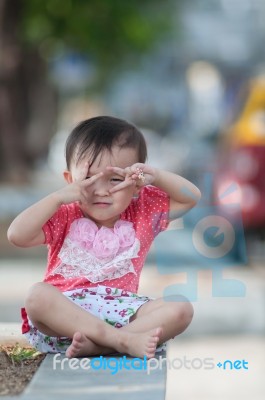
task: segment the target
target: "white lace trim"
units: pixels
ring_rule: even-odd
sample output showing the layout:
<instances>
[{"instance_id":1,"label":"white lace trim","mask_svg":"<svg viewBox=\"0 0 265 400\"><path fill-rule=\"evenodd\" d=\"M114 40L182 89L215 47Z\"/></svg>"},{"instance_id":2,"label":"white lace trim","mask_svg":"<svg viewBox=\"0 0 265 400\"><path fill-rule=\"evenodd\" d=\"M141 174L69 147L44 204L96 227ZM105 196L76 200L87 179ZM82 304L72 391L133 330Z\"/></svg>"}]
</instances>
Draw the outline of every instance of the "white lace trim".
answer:
<instances>
[{"instance_id":1,"label":"white lace trim","mask_svg":"<svg viewBox=\"0 0 265 400\"><path fill-rule=\"evenodd\" d=\"M92 254L86 249L79 247L68 238L66 238L58 256L62 262L52 273L52 275L58 274L62 275L65 279L84 277L94 283L120 278L130 272L136 274L134 267L130 259L138 257L138 253L140 249L140 241L136 238L132 246L115 256L115 258L111 257L102 259L99 259Z\"/></svg>"}]
</instances>

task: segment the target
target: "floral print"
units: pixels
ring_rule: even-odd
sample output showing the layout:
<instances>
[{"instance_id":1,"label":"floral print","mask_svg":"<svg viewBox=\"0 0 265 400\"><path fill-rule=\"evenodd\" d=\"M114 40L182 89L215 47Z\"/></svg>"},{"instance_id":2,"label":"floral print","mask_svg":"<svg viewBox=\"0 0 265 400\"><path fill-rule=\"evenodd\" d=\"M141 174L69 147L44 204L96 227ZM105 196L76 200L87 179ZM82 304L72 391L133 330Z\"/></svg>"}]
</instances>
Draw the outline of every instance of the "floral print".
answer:
<instances>
[{"instance_id":1,"label":"floral print","mask_svg":"<svg viewBox=\"0 0 265 400\"><path fill-rule=\"evenodd\" d=\"M67 297L76 304L77 304L87 311L114 327L119 329L130 322L130 318L135 314L141 305L150 300L147 296L141 296L121 289L108 287L101 285L90 289L77 289L62 293ZM35 328L30 320L27 320L28 326L28 331L24 334L32 346L42 352L57 353L57 352L64 353L71 343L71 339L66 337L53 337L45 335L40 332Z\"/></svg>"}]
</instances>

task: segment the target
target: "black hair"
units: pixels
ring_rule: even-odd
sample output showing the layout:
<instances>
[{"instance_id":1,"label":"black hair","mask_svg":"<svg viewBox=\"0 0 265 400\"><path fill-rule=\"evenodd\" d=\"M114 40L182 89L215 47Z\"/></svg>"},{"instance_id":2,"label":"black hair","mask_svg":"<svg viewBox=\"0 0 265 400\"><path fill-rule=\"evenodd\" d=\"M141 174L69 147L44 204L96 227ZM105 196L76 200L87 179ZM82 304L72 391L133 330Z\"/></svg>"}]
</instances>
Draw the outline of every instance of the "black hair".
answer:
<instances>
[{"instance_id":1,"label":"black hair","mask_svg":"<svg viewBox=\"0 0 265 400\"><path fill-rule=\"evenodd\" d=\"M133 125L124 120L108 116L100 116L88 119L81 122L72 130L66 142L65 153L67 168L70 169L70 165L73 157L76 157L75 162L78 163L89 149L91 153L90 167L97 157L103 150L107 150L111 152L112 147L116 145L121 148L135 148L138 154L138 158L139 162L144 163L147 157L147 149L145 140L143 134Z\"/></svg>"}]
</instances>

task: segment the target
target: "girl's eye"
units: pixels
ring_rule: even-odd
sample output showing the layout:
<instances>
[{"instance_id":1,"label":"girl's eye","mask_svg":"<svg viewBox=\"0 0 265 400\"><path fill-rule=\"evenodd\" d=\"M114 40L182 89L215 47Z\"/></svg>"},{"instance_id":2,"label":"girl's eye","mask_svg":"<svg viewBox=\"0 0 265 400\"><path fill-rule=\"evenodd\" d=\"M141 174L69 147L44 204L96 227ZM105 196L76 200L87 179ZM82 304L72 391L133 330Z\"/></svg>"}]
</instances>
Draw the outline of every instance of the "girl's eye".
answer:
<instances>
[{"instance_id":1,"label":"girl's eye","mask_svg":"<svg viewBox=\"0 0 265 400\"><path fill-rule=\"evenodd\" d=\"M90 176L88 176L84 179L90 179Z\"/></svg>"},{"instance_id":2,"label":"girl's eye","mask_svg":"<svg viewBox=\"0 0 265 400\"><path fill-rule=\"evenodd\" d=\"M111 178L111 182L114 183L119 183L125 181L123 179L119 178Z\"/></svg>"}]
</instances>

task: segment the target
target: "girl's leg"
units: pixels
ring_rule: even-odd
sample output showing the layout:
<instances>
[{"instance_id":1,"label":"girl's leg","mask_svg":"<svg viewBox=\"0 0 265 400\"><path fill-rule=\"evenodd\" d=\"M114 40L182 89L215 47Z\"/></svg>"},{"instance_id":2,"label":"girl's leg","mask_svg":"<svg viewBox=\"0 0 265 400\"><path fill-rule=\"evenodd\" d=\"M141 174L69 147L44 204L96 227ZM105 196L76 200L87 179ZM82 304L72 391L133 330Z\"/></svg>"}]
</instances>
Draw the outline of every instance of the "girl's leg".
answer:
<instances>
[{"instance_id":1,"label":"girl's leg","mask_svg":"<svg viewBox=\"0 0 265 400\"><path fill-rule=\"evenodd\" d=\"M131 323L124 327L130 332L136 332L137 330L140 332L151 329L159 322L159 325L162 329L162 333L159 342L160 344L180 334L188 327L192 320L193 316L193 308L190 302L185 297L178 295L172 296L149 301L141 306L136 313L131 319Z\"/></svg>"},{"instance_id":2,"label":"girl's leg","mask_svg":"<svg viewBox=\"0 0 265 400\"><path fill-rule=\"evenodd\" d=\"M159 325L162 329L159 341L159 344L163 343L179 334L185 330L191 322L193 315L193 307L187 300L187 299L181 296L172 296L164 299L160 298L155 300L151 300L141 306L132 318L129 324L119 329L119 331L122 331L134 333L142 333L153 329ZM68 350L68 355L74 357L79 351L86 339L82 334L78 332L73 336L73 341ZM108 354L114 351L112 349L98 345L90 341L87 345L91 354L89 355L102 354Z\"/></svg>"},{"instance_id":3,"label":"girl's leg","mask_svg":"<svg viewBox=\"0 0 265 400\"><path fill-rule=\"evenodd\" d=\"M70 347L68 356L84 355L88 355L89 345L92 342L97 344L122 353L127 353L132 356L141 357L145 355L149 358L154 356L157 344L160 340L161 331L160 324L154 329L146 331L142 330L139 334L115 328L89 313L65 297L61 292L51 285L44 283L37 283L31 289L26 301L26 310L29 317L36 328L45 334L55 336L64 336L74 338L75 333L83 338L83 343L77 355Z\"/></svg>"}]
</instances>

